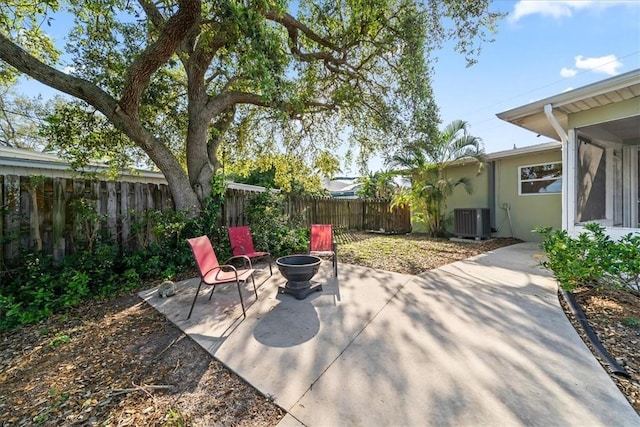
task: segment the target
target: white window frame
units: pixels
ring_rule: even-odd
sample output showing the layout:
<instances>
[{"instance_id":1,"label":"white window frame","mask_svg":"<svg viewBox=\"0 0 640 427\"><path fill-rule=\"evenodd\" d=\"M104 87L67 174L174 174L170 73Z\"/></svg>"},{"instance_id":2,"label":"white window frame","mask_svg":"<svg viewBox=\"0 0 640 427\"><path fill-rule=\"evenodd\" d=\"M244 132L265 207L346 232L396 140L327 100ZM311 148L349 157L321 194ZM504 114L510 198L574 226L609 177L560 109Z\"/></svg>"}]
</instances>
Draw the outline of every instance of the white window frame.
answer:
<instances>
[{"instance_id":1,"label":"white window frame","mask_svg":"<svg viewBox=\"0 0 640 427\"><path fill-rule=\"evenodd\" d=\"M518 166L518 196L533 196L556 195L562 195L562 190L555 192L522 193L522 182L549 181L554 181L563 180L564 176L564 172L560 177L553 179L546 178L544 179L536 179L522 180L522 174L521 169L531 167L551 165L559 165L564 170L562 161L552 161L548 162Z\"/></svg>"}]
</instances>

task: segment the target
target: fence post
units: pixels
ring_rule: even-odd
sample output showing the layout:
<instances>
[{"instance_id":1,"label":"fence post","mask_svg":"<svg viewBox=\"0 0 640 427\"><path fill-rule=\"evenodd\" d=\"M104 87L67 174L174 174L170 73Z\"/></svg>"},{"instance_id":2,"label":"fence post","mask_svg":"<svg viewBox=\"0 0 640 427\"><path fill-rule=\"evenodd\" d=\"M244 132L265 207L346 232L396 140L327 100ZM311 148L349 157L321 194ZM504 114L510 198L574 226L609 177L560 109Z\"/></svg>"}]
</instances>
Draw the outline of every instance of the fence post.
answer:
<instances>
[{"instance_id":1,"label":"fence post","mask_svg":"<svg viewBox=\"0 0 640 427\"><path fill-rule=\"evenodd\" d=\"M114 242L118 243L117 220L118 220L117 199L117 193L116 182L110 181L106 183L107 197L107 205L106 209L107 219L107 225L112 238Z\"/></svg>"},{"instance_id":2,"label":"fence post","mask_svg":"<svg viewBox=\"0 0 640 427\"><path fill-rule=\"evenodd\" d=\"M52 241L53 258L56 263L60 262L64 257L66 250L66 244L64 234L66 222L66 202L65 197L66 183L66 179L62 178L53 178L53 202L52 233L53 243Z\"/></svg>"},{"instance_id":3,"label":"fence post","mask_svg":"<svg viewBox=\"0 0 640 427\"><path fill-rule=\"evenodd\" d=\"M9 259L14 258L18 252L19 246L20 222L20 205L21 201L20 188L20 178L15 175L7 175L5 179L5 201L6 209L4 217L6 235L2 236L6 239L4 244L5 250L5 256Z\"/></svg>"}]
</instances>

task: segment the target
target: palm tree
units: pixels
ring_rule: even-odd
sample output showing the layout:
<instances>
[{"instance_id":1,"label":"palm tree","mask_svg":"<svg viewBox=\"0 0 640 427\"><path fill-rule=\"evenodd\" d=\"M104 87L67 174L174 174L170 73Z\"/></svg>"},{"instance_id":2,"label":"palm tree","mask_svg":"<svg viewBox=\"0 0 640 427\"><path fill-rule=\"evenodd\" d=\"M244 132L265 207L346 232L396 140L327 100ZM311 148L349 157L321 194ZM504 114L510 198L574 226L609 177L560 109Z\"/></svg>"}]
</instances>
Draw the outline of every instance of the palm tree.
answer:
<instances>
[{"instance_id":1,"label":"palm tree","mask_svg":"<svg viewBox=\"0 0 640 427\"><path fill-rule=\"evenodd\" d=\"M479 162L478 173L480 173L484 164L484 155L480 138L468 134L468 122L456 119L433 137L425 137L405 146L393 155L390 162L393 167L397 167L396 173L410 177L412 186L409 196L412 202L412 206L417 213L418 218L425 222L431 236L443 236L445 232L446 201L456 187L460 185L470 194L472 190L469 178L465 177L456 180L446 177L446 168L462 159L475 159Z\"/></svg>"},{"instance_id":2,"label":"palm tree","mask_svg":"<svg viewBox=\"0 0 640 427\"><path fill-rule=\"evenodd\" d=\"M362 186L357 193L359 197L381 199L390 199L396 191L398 186L394 181L395 174L392 171L384 170L371 173L370 171L368 175L360 177L357 182L361 183Z\"/></svg>"}]
</instances>

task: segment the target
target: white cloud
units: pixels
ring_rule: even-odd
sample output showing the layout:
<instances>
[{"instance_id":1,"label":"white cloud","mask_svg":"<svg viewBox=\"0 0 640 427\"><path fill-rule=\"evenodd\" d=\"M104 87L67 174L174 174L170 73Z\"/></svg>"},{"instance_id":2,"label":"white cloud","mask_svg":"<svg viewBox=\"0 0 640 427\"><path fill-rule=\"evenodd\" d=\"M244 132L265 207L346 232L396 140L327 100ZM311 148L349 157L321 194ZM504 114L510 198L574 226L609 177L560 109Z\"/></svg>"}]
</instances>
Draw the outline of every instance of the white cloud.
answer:
<instances>
[{"instance_id":1,"label":"white cloud","mask_svg":"<svg viewBox=\"0 0 640 427\"><path fill-rule=\"evenodd\" d=\"M569 68L563 67L560 72L560 74L561 76L566 78L570 77L574 77L577 73L577 70Z\"/></svg>"},{"instance_id":2,"label":"white cloud","mask_svg":"<svg viewBox=\"0 0 640 427\"><path fill-rule=\"evenodd\" d=\"M513 12L510 14L509 19L512 22L516 22L525 16L539 14L557 19L565 17L571 17L575 11L591 8L594 9L601 9L620 4L630 3L623 1L601 1L579 0L520 0L515 4Z\"/></svg>"},{"instance_id":3,"label":"white cloud","mask_svg":"<svg viewBox=\"0 0 640 427\"><path fill-rule=\"evenodd\" d=\"M549 16L554 18L571 17L573 9L583 8L589 5L592 1L533 1L521 0L515 4L513 12L510 16L510 20L515 22L524 17L530 15L539 14L545 16Z\"/></svg>"},{"instance_id":4,"label":"white cloud","mask_svg":"<svg viewBox=\"0 0 640 427\"><path fill-rule=\"evenodd\" d=\"M575 67L582 70L587 70L612 76L619 73L617 69L623 65L614 54L604 56L595 58L586 58L581 55L575 56Z\"/></svg>"},{"instance_id":5,"label":"white cloud","mask_svg":"<svg viewBox=\"0 0 640 427\"><path fill-rule=\"evenodd\" d=\"M76 69L74 66L66 66L65 68L64 66L63 72L67 74L71 74L75 73Z\"/></svg>"}]
</instances>

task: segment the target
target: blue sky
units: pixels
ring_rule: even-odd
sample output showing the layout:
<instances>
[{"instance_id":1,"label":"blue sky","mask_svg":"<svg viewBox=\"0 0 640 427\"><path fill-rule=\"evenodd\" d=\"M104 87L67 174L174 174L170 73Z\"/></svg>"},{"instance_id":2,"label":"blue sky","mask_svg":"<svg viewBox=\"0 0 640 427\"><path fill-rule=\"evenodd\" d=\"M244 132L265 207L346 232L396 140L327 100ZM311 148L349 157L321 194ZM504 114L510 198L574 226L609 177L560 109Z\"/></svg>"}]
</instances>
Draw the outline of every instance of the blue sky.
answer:
<instances>
[{"instance_id":1,"label":"blue sky","mask_svg":"<svg viewBox=\"0 0 640 427\"><path fill-rule=\"evenodd\" d=\"M453 51L452 44L445 45L439 52L432 83L437 102L440 108L443 125L459 118L470 123L470 133L482 139L487 153L547 142L544 138L498 119L494 114L540 99L626 72L640 68L640 0L613 1L512 1L500 0L492 3L491 9L506 12L510 15L500 22L494 42L485 44L476 64L467 68L463 56ZM31 81L27 90L32 94L39 91L48 96L55 92ZM370 161L370 169L375 171L384 168L379 157ZM357 173L355 167L344 166L343 174Z\"/></svg>"},{"instance_id":2,"label":"blue sky","mask_svg":"<svg viewBox=\"0 0 640 427\"><path fill-rule=\"evenodd\" d=\"M444 124L456 119L469 121L471 134L481 137L487 153L548 142L545 138L498 119L495 114L503 111L633 70L640 68L640 1L586 1L498 1L492 4L492 9L508 12L509 16L500 22L494 43L485 44L476 64L467 69L464 59L449 48L440 52L433 79L434 91Z\"/></svg>"}]
</instances>

